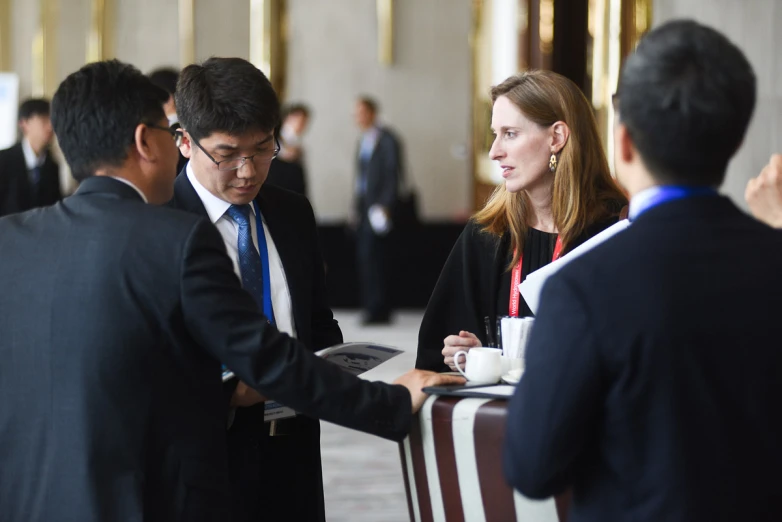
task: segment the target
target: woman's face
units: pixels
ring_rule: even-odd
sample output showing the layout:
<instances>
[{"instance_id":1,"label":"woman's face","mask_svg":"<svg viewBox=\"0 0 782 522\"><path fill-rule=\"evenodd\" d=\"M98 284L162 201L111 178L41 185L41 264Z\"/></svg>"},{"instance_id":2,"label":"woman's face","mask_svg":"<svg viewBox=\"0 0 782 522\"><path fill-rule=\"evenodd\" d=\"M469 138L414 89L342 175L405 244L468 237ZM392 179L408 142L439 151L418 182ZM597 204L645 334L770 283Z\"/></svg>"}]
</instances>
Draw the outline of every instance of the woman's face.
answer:
<instances>
[{"instance_id":1,"label":"woman's face","mask_svg":"<svg viewBox=\"0 0 782 522\"><path fill-rule=\"evenodd\" d=\"M553 182L549 168L553 135L548 128L543 128L526 118L518 108L506 96L499 96L493 106L491 127L495 138L489 153L491 159L497 161L503 170L502 175L505 180L506 189L512 193L531 189L540 185Z\"/></svg>"}]
</instances>

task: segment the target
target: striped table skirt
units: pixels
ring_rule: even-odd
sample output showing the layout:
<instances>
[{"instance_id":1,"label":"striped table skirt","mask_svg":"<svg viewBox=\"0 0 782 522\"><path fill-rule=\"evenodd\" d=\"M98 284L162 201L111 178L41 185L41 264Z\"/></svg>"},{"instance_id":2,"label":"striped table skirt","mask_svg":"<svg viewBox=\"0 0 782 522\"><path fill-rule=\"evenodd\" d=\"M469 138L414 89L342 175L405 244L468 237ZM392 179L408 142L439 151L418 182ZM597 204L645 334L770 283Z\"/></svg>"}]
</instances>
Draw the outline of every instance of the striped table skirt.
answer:
<instances>
[{"instance_id":1,"label":"striped table skirt","mask_svg":"<svg viewBox=\"0 0 782 522\"><path fill-rule=\"evenodd\" d=\"M399 445L411 522L565 522L569 499L564 496L543 501L530 500L511 489L505 482L502 471L502 453L508 402L502 400L430 396L413 424L410 435Z\"/></svg>"}]
</instances>

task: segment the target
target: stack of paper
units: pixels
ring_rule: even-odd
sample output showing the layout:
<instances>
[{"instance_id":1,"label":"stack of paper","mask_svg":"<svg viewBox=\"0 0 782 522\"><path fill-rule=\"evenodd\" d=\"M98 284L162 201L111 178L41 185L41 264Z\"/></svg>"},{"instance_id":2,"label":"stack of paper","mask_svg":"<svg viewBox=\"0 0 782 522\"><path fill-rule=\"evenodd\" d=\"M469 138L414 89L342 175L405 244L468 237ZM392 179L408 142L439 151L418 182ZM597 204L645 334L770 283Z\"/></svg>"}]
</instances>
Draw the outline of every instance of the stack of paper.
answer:
<instances>
[{"instance_id":1,"label":"stack of paper","mask_svg":"<svg viewBox=\"0 0 782 522\"><path fill-rule=\"evenodd\" d=\"M518 288L525 301L533 313L537 313L539 306L540 296L545 282L565 265L609 239L618 233L626 229L630 224L628 220L622 220L591 238L581 245L562 257L528 275Z\"/></svg>"}]
</instances>

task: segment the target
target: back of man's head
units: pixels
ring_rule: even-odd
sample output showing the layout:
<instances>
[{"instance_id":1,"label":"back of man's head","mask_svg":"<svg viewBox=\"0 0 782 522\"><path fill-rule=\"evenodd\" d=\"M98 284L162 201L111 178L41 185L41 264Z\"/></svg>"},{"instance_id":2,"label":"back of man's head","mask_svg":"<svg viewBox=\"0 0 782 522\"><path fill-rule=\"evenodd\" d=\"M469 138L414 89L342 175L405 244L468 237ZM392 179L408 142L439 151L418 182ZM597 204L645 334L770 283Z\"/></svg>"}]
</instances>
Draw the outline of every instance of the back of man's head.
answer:
<instances>
[{"instance_id":1,"label":"back of man's head","mask_svg":"<svg viewBox=\"0 0 782 522\"><path fill-rule=\"evenodd\" d=\"M18 118L19 122L28 120L36 116L50 117L50 103L48 100L41 98L28 98L20 106L18 112Z\"/></svg>"},{"instance_id":2,"label":"back of man's head","mask_svg":"<svg viewBox=\"0 0 782 522\"><path fill-rule=\"evenodd\" d=\"M181 72L175 96L179 120L183 128L196 140L200 140L216 132L221 132L235 136L250 131L272 132L280 123L280 103L274 90L266 75L248 61L238 58L217 58L213 57L202 63L190 65Z\"/></svg>"},{"instance_id":3,"label":"back of man's head","mask_svg":"<svg viewBox=\"0 0 782 522\"><path fill-rule=\"evenodd\" d=\"M618 114L620 122L625 125L647 168L657 181L667 184L702 185L717 186L722 183L728 163L741 144L753 112L756 96L756 82L753 70L743 53L721 33L692 21L672 21L650 32L624 64L618 87Z\"/></svg>"},{"instance_id":4,"label":"back of man's head","mask_svg":"<svg viewBox=\"0 0 782 522\"><path fill-rule=\"evenodd\" d=\"M179 73L177 69L165 67L167 68L160 68L153 71L148 75L152 83L169 93L170 96L174 96L179 76Z\"/></svg>"},{"instance_id":5,"label":"back of man's head","mask_svg":"<svg viewBox=\"0 0 782 522\"><path fill-rule=\"evenodd\" d=\"M121 167L127 158L130 146L134 141L136 127L141 123L156 125L166 117L161 106L168 98L168 94L154 84L135 67L115 60L88 64L69 76L61 83L52 100L52 122L62 151L71 168L74 178L80 181L91 176L99 169L109 167Z\"/></svg>"}]
</instances>

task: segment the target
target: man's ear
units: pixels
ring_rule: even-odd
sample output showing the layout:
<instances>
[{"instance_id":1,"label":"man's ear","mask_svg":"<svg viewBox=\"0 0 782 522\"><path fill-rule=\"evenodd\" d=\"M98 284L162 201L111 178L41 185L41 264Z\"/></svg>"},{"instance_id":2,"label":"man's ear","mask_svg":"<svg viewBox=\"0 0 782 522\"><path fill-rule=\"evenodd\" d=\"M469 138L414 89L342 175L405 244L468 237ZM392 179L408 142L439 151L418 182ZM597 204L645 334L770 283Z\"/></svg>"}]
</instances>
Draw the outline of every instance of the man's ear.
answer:
<instances>
[{"instance_id":1,"label":"man's ear","mask_svg":"<svg viewBox=\"0 0 782 522\"><path fill-rule=\"evenodd\" d=\"M551 126L552 138L551 147L552 153L556 154L560 152L567 142L570 134L570 130L567 124L561 121L557 121Z\"/></svg>"},{"instance_id":2,"label":"man's ear","mask_svg":"<svg viewBox=\"0 0 782 522\"><path fill-rule=\"evenodd\" d=\"M135 130L134 137L134 143L133 145L140 158L149 161L154 159L154 154L150 146L149 135L149 128L143 124L138 124Z\"/></svg>"},{"instance_id":3,"label":"man's ear","mask_svg":"<svg viewBox=\"0 0 782 522\"><path fill-rule=\"evenodd\" d=\"M192 146L192 141L189 135L185 130L179 129L183 136L179 148L180 152L185 158L190 159L193 153Z\"/></svg>"},{"instance_id":4,"label":"man's ear","mask_svg":"<svg viewBox=\"0 0 782 522\"><path fill-rule=\"evenodd\" d=\"M616 150L615 153L617 158L618 158L624 163L632 163L638 154L627 127L623 123L618 123L615 127L614 131L615 137L614 141Z\"/></svg>"}]
</instances>

